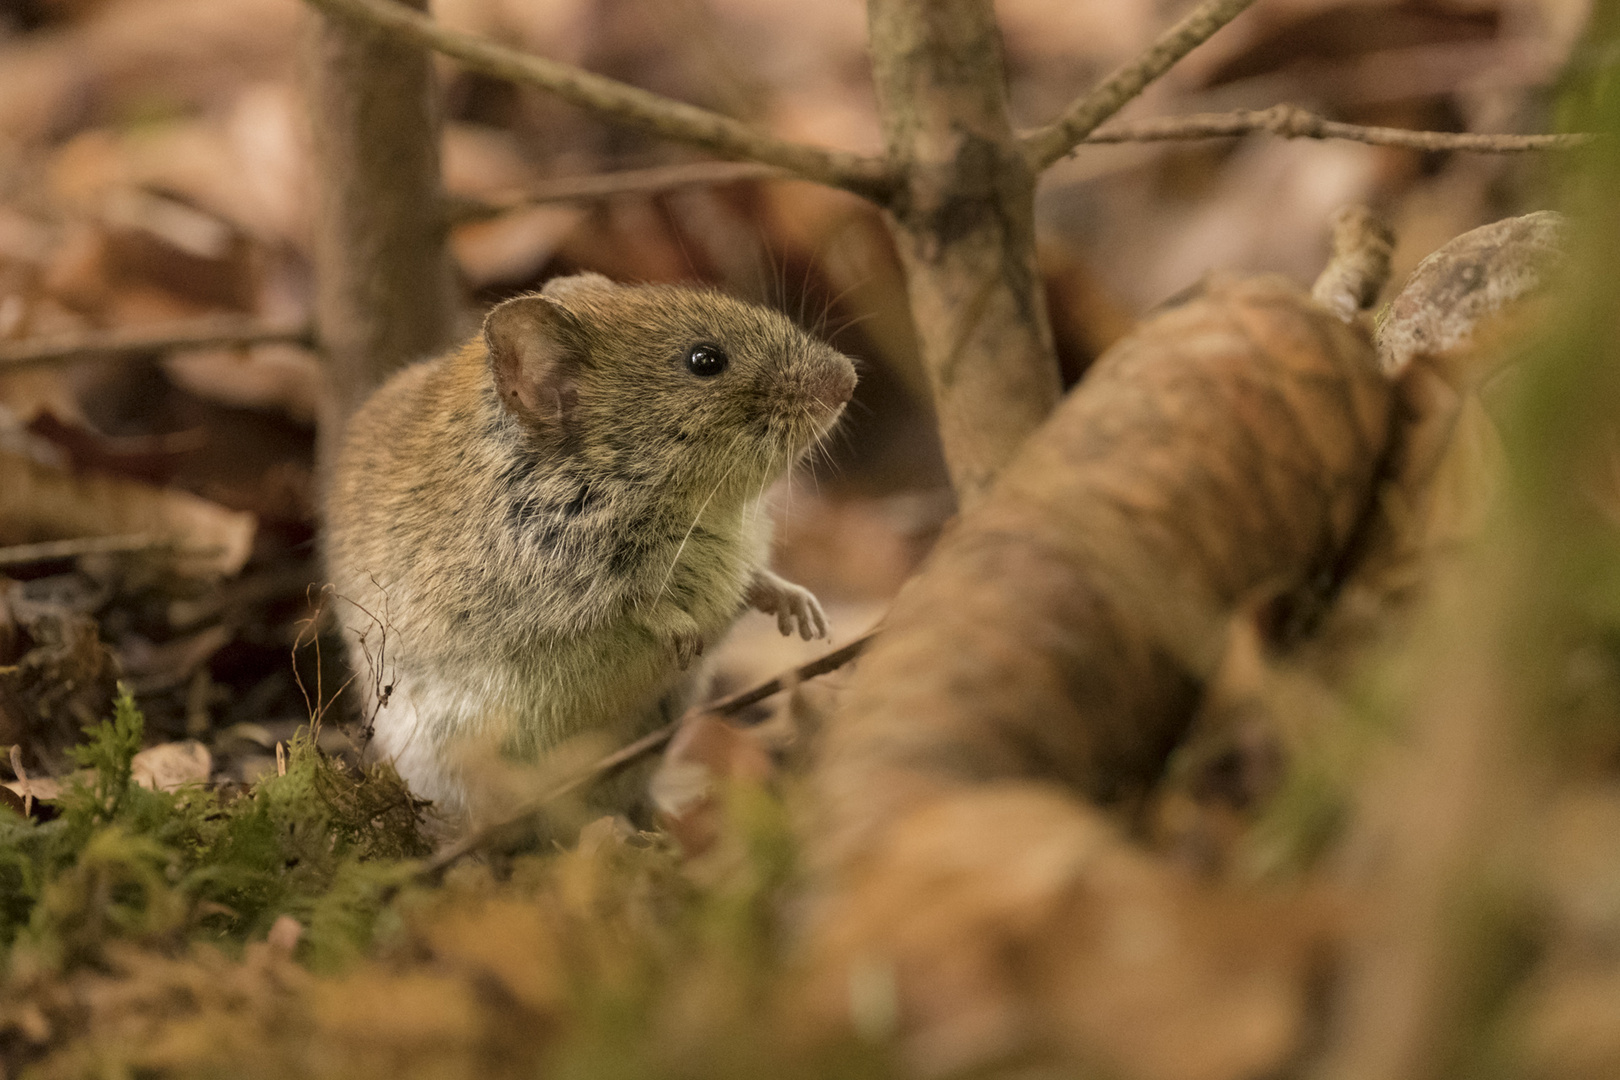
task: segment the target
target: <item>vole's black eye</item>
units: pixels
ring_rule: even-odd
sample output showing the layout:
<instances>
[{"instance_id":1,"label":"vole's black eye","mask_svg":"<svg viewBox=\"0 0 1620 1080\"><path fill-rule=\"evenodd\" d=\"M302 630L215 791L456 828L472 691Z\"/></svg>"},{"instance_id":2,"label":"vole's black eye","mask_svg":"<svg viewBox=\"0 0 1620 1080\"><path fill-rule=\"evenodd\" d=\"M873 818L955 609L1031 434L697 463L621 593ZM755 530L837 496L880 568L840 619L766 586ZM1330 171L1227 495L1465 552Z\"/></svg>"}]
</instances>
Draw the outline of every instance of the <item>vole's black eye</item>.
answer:
<instances>
[{"instance_id":1,"label":"vole's black eye","mask_svg":"<svg viewBox=\"0 0 1620 1080\"><path fill-rule=\"evenodd\" d=\"M729 358L720 346L710 343L698 343L688 349L684 361L686 369L695 376L707 378L719 375L729 367Z\"/></svg>"}]
</instances>

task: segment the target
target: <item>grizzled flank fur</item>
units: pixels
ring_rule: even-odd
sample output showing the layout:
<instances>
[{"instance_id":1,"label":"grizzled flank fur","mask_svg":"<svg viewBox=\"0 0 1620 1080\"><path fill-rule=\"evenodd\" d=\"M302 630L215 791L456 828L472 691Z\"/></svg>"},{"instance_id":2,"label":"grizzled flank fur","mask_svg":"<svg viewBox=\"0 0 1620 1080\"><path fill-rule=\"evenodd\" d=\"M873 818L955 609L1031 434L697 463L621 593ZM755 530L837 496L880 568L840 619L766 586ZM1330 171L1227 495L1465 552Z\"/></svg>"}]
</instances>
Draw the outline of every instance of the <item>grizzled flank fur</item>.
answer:
<instances>
[{"instance_id":1,"label":"grizzled flank fur","mask_svg":"<svg viewBox=\"0 0 1620 1080\"><path fill-rule=\"evenodd\" d=\"M353 417L328 493L326 555L337 594L388 620L388 699L376 715L376 745L418 792L454 810L466 808L467 792L458 770L458 747L478 738L527 757L588 729L628 740L683 705L690 653L723 634L763 579L814 606L814 598L764 571L770 529L760 496L835 420L855 381L849 360L807 336L780 315L716 293L672 286L617 286L594 274L552 281L543 294L512 300L492 313L484 334L451 354L410 367L387 382ZM700 341L721 347L731 363L719 377L699 379L684 368L685 351ZM370 620L341 603L360 686L370 682L357 636Z\"/></svg>"}]
</instances>

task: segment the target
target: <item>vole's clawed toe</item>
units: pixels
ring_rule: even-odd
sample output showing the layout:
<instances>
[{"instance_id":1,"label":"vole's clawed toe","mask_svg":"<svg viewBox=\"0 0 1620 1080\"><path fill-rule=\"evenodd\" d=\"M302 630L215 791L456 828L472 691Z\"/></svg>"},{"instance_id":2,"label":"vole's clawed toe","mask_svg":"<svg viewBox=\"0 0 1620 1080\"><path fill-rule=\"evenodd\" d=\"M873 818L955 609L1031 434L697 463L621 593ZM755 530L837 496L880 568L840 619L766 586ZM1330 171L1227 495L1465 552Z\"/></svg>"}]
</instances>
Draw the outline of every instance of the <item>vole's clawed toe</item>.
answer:
<instances>
[{"instance_id":1,"label":"vole's clawed toe","mask_svg":"<svg viewBox=\"0 0 1620 1080\"><path fill-rule=\"evenodd\" d=\"M747 593L750 605L765 613L776 614L779 630L784 636L790 636L796 628L802 639L828 638L829 630L825 614L818 600L809 590L786 580L768 570L758 569Z\"/></svg>"},{"instance_id":2,"label":"vole's clawed toe","mask_svg":"<svg viewBox=\"0 0 1620 1080\"><path fill-rule=\"evenodd\" d=\"M807 594L814 621L814 637L824 640L830 638L830 625L823 609L813 594ZM807 632L807 628L801 624L801 633L806 640L810 640L812 635Z\"/></svg>"},{"instance_id":3,"label":"vole's clawed toe","mask_svg":"<svg viewBox=\"0 0 1620 1080\"><path fill-rule=\"evenodd\" d=\"M814 594L800 586L784 583L793 591L786 606L791 609L792 624L783 616L779 616L779 628L784 636L791 635L795 623L801 639L807 641L817 638L824 639L829 636L829 627L824 611Z\"/></svg>"}]
</instances>

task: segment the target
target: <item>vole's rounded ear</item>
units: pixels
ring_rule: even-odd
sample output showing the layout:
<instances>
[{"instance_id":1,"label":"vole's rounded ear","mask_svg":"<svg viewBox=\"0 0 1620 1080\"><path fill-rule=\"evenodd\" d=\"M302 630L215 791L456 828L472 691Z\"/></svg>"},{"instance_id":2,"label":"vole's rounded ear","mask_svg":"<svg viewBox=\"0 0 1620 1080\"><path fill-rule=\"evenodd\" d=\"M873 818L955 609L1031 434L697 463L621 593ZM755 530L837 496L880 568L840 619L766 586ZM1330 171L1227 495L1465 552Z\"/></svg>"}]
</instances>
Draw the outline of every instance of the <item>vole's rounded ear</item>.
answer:
<instances>
[{"instance_id":1,"label":"vole's rounded ear","mask_svg":"<svg viewBox=\"0 0 1620 1080\"><path fill-rule=\"evenodd\" d=\"M532 294L505 301L487 315L483 330L494 382L503 407L527 424L538 429L562 430L568 427L578 406L579 374L586 361L587 348L582 326L558 302L544 295Z\"/></svg>"},{"instance_id":2,"label":"vole's rounded ear","mask_svg":"<svg viewBox=\"0 0 1620 1080\"><path fill-rule=\"evenodd\" d=\"M542 295L560 300L564 300L580 293L616 289L617 285L604 275L593 272L585 272L572 275L554 278L547 282L542 289Z\"/></svg>"}]
</instances>

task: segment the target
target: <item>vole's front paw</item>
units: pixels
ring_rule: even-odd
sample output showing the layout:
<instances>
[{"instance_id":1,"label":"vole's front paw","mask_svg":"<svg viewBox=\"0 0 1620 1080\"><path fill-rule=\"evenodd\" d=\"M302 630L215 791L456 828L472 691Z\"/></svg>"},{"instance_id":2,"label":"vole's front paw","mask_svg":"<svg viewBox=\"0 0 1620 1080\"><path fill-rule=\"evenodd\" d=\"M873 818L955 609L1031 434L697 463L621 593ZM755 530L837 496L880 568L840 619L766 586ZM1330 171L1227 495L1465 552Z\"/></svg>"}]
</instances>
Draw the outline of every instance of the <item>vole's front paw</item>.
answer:
<instances>
[{"instance_id":1,"label":"vole's front paw","mask_svg":"<svg viewBox=\"0 0 1620 1080\"><path fill-rule=\"evenodd\" d=\"M776 615L779 629L784 636L790 635L796 627L800 636L805 640L828 637L828 626L825 614L817 599L810 591L783 578L766 569L758 569L746 593L749 605L765 613Z\"/></svg>"}]
</instances>

